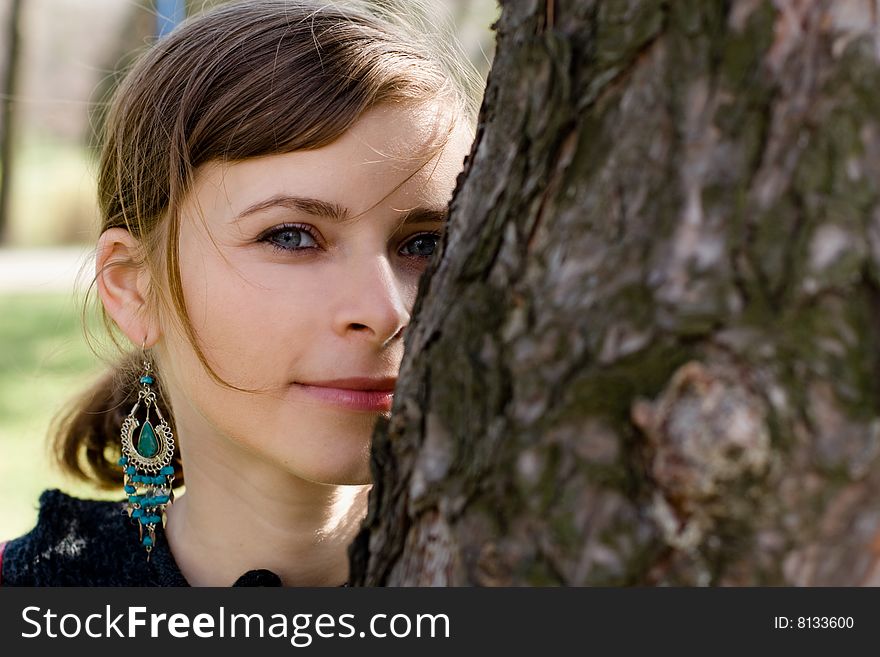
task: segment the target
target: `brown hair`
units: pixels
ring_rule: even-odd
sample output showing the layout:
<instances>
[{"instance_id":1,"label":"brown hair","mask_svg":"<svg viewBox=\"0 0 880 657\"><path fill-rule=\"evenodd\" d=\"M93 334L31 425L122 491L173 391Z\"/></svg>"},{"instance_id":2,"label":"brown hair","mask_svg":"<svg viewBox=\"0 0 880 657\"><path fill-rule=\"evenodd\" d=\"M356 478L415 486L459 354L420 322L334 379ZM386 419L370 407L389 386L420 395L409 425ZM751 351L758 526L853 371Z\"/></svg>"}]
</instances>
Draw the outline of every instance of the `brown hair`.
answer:
<instances>
[{"instance_id":1,"label":"brown hair","mask_svg":"<svg viewBox=\"0 0 880 657\"><path fill-rule=\"evenodd\" d=\"M206 360L186 312L178 264L179 206L189 189L197 167L212 161L233 161L324 146L341 136L368 109L377 104L426 100L441 97L455 104L455 116L474 123L481 81L461 61L427 46L426 36L394 19L397 13L351 5L325 4L304 0L253 0L224 5L187 22L144 53L115 92L104 126L98 179L101 231L122 226L141 242L137 261L112 266L147 267L153 281L163 281L148 290L148 304L170 312L210 376L222 385L241 390L222 380ZM108 371L55 418L53 451L63 470L107 489L119 485L119 431L123 419L136 400L141 350L125 351L114 334L113 323L101 305L102 324L121 354ZM173 414L161 389L161 370L158 375L160 409L174 429ZM179 453L175 458L175 485L183 482Z\"/></svg>"}]
</instances>

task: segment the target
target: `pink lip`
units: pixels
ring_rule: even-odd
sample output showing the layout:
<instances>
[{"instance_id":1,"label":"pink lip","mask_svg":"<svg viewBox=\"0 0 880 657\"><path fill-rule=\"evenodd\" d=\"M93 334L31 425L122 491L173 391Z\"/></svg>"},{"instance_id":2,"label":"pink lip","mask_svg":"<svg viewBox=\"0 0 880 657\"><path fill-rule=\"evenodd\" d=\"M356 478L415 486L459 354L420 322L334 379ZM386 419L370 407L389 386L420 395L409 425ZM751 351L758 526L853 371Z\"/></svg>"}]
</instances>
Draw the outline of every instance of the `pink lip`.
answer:
<instances>
[{"instance_id":1,"label":"pink lip","mask_svg":"<svg viewBox=\"0 0 880 657\"><path fill-rule=\"evenodd\" d=\"M359 390L319 386L295 383L295 387L312 397L322 401L353 410L362 411L391 411L393 396L393 391Z\"/></svg>"}]
</instances>

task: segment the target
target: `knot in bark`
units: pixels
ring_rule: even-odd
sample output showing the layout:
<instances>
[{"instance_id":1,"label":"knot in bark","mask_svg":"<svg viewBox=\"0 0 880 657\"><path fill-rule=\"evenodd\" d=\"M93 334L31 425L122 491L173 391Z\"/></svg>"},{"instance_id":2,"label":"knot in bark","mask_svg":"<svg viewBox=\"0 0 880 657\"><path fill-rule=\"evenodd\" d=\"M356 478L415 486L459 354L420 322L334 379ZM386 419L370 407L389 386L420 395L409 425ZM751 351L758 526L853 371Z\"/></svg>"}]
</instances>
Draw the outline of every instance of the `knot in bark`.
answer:
<instances>
[{"instance_id":1,"label":"knot in bark","mask_svg":"<svg viewBox=\"0 0 880 657\"><path fill-rule=\"evenodd\" d=\"M647 438L650 456L650 475L658 488L654 506L662 513L656 515L668 541L680 547L695 547L716 520L748 513L749 505L743 503L743 493L748 484L766 471L771 458L770 435L766 420L766 406L762 399L751 391L739 369L732 365L706 365L694 361L686 364L676 371L663 393L654 401L638 400L631 409L632 420Z\"/></svg>"}]
</instances>

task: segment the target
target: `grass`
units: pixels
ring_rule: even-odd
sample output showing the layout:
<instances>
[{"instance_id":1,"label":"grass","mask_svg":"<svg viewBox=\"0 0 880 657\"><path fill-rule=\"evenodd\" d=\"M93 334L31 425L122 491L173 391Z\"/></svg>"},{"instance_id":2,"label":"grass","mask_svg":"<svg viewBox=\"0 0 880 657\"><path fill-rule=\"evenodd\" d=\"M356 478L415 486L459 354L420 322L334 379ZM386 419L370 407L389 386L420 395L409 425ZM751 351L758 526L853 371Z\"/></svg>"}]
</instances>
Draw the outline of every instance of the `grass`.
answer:
<instances>
[{"instance_id":1,"label":"grass","mask_svg":"<svg viewBox=\"0 0 880 657\"><path fill-rule=\"evenodd\" d=\"M38 495L46 488L58 487L74 495L99 498L120 498L120 494L100 493L95 489L66 477L52 467L48 452L48 430L51 419L68 398L84 387L103 368L103 364L89 349L82 335L79 306L70 294L0 294L0 439L0 499L3 511L0 515L0 540L12 538L28 531L36 522Z\"/></svg>"}]
</instances>

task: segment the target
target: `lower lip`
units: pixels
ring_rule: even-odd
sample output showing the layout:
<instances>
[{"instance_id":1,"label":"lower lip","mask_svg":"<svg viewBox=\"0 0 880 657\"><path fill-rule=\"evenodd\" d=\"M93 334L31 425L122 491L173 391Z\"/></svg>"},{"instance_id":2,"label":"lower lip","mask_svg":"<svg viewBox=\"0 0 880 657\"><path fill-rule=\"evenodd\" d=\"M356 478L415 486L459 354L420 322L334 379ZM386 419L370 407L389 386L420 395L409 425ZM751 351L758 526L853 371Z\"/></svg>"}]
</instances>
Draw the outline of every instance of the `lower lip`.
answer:
<instances>
[{"instance_id":1,"label":"lower lip","mask_svg":"<svg viewBox=\"0 0 880 657\"><path fill-rule=\"evenodd\" d=\"M393 391L367 391L324 387L295 383L294 386L312 397L331 404L358 411L391 411L393 396Z\"/></svg>"}]
</instances>

